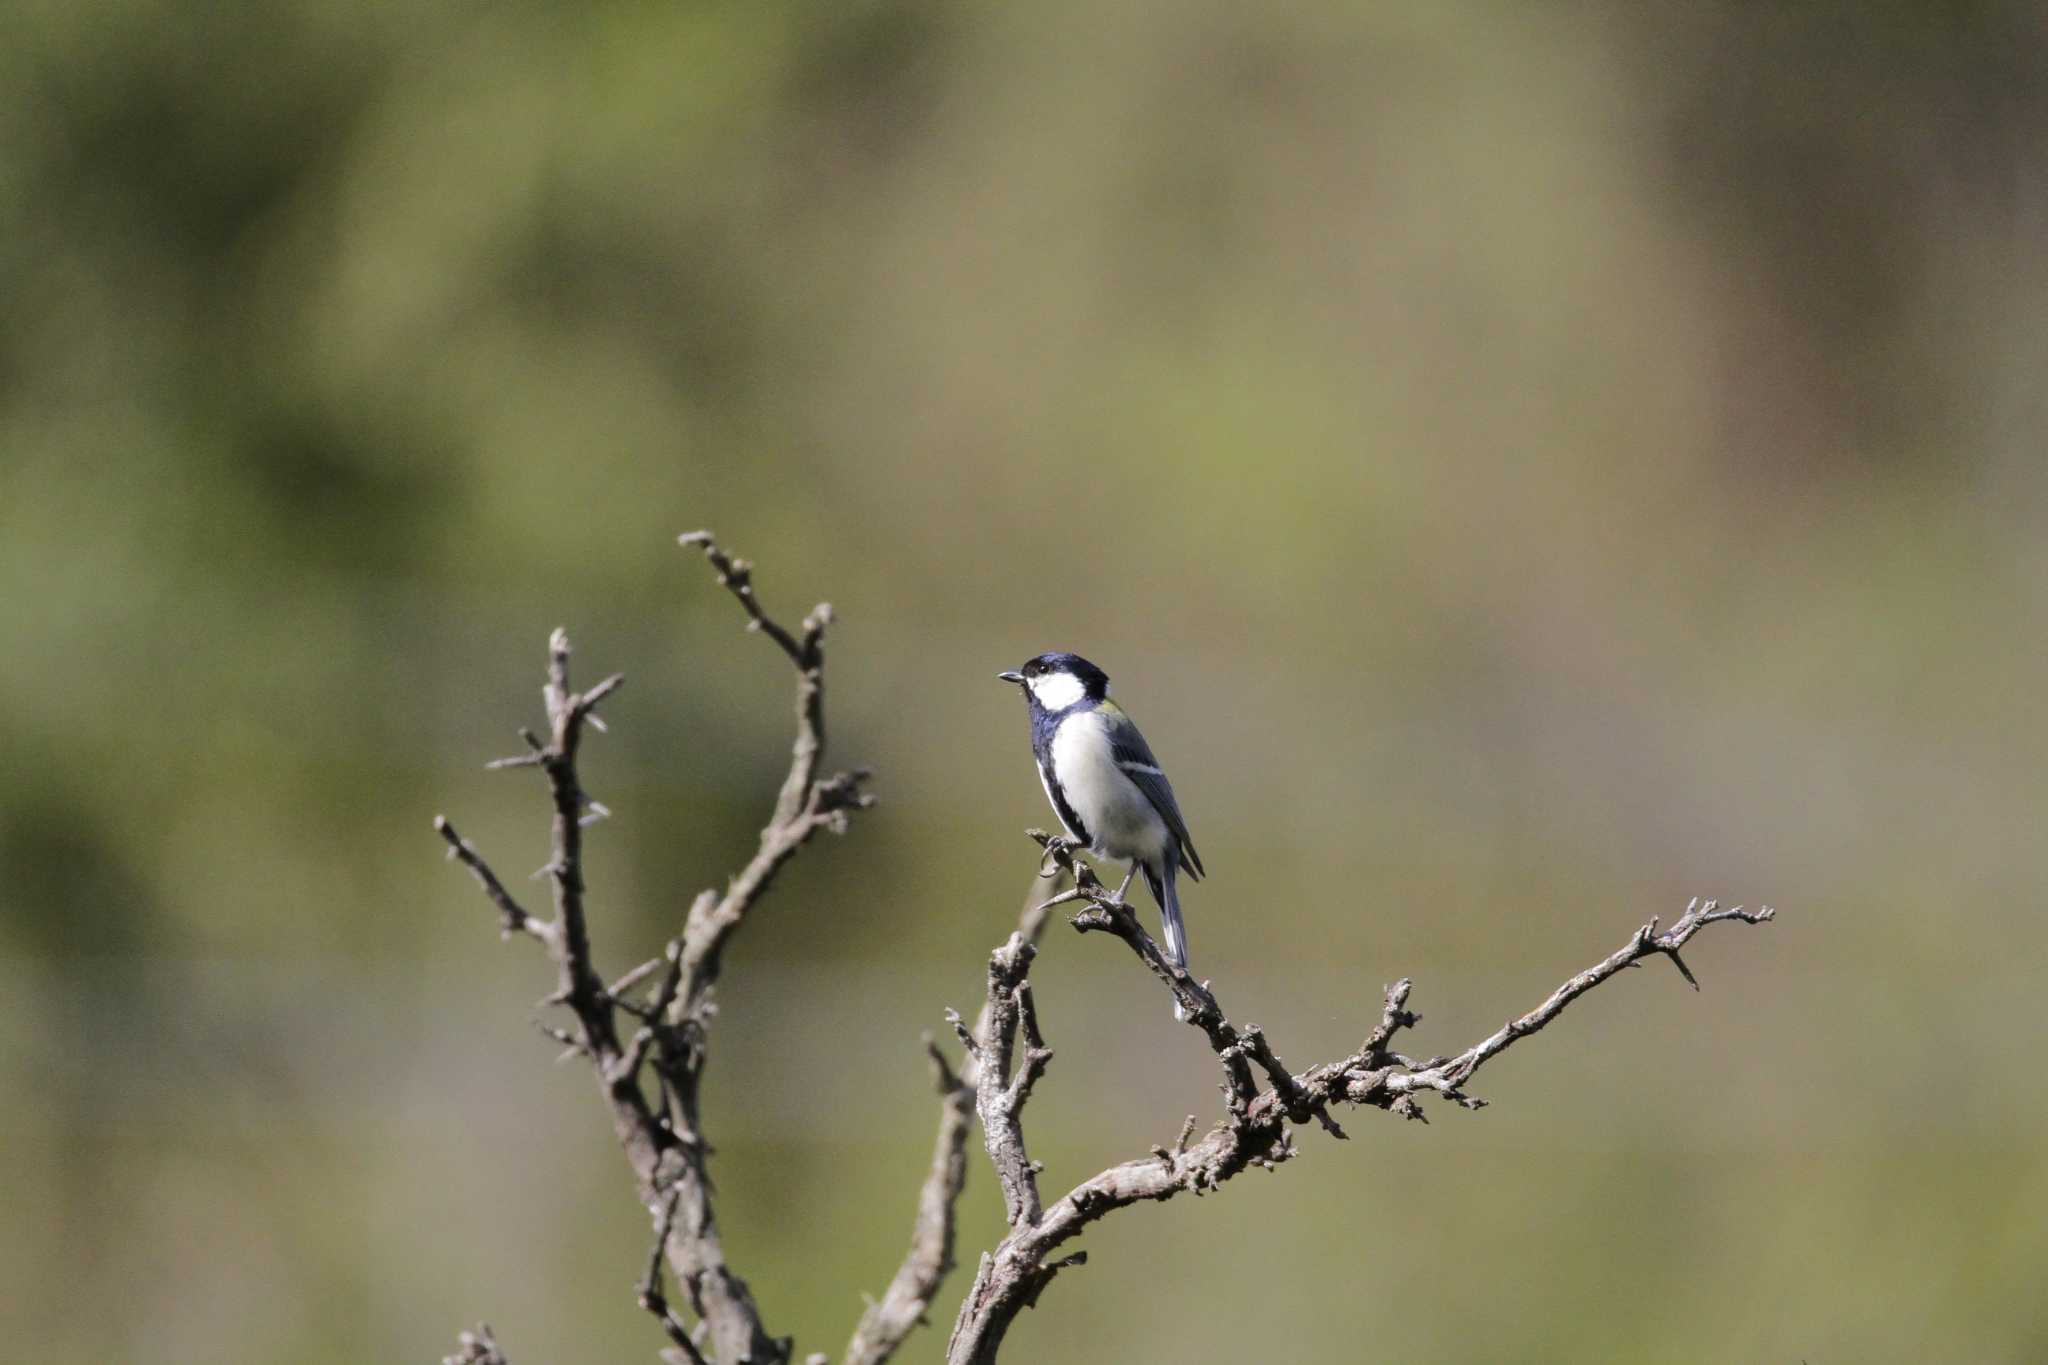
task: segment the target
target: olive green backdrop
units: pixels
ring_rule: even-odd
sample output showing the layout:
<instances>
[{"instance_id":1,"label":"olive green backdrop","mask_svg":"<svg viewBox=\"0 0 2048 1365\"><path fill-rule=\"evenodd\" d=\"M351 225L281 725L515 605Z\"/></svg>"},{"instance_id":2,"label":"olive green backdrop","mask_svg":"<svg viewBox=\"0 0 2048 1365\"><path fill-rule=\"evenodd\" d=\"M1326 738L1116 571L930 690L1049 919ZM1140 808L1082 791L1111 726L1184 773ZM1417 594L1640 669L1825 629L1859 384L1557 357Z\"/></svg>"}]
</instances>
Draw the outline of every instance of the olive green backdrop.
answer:
<instances>
[{"instance_id":1,"label":"olive green backdrop","mask_svg":"<svg viewBox=\"0 0 2048 1365\"><path fill-rule=\"evenodd\" d=\"M787 669L672 538L703 524L759 563L763 599L790 615L832 599L834 756L875 766L883 806L803 856L731 959L708 1099L729 1252L799 1350L834 1350L900 1255L932 1125L919 1033L973 998L1034 864L1022 828L1047 822L1016 697L989 675L1047 647L1099 659L1169 765L1213 876L1187 898L1195 965L1298 1066L1355 1048L1386 980L1414 975L1424 1048L1460 1048L1694 893L1782 907L1773 927L1714 929L1691 953L1702 995L1660 966L1613 983L1482 1077L1492 1108L1412 1126L1369 1112L1277 1174L1111 1220L1012 1340L1020 1361L1332 1361L2034 1361L2048 1355L2042 811L2047 689L2048 28L2031 5L1740 5L229 4L6 5L0 76L0 1355L23 1361L426 1362L487 1317L520 1365L652 1359L658 1336L630 1299L646 1236L589 1081L530 1027L550 978L530 943L510 943L428 828L446 810L510 876L546 857L539 782L480 769L534 719L547 630L570 626L586 676L628 674L586 776L617 816L593 834L594 930L607 968L637 961L748 851L787 754ZM1031 1112L1054 1186L1146 1148L1217 1105L1212 1061L1117 945L1055 928L1035 977L1056 1060ZM963 1202L965 1258L996 1236L1000 1201L979 1163Z\"/></svg>"}]
</instances>

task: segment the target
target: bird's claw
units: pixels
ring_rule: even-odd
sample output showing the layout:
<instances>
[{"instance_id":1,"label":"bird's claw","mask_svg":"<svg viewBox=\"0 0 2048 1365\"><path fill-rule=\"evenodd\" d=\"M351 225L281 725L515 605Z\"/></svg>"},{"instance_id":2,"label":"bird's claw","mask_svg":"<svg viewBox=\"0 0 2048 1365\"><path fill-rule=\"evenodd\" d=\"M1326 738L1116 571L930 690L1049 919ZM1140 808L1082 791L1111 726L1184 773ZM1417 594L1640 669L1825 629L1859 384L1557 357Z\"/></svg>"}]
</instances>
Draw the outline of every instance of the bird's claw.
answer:
<instances>
[{"instance_id":1,"label":"bird's claw","mask_svg":"<svg viewBox=\"0 0 2048 1365\"><path fill-rule=\"evenodd\" d=\"M1080 846L1075 840L1061 835L1043 835L1039 839L1044 851L1041 858L1039 873L1040 878L1050 878L1056 875L1063 864L1071 863L1073 854Z\"/></svg>"}]
</instances>

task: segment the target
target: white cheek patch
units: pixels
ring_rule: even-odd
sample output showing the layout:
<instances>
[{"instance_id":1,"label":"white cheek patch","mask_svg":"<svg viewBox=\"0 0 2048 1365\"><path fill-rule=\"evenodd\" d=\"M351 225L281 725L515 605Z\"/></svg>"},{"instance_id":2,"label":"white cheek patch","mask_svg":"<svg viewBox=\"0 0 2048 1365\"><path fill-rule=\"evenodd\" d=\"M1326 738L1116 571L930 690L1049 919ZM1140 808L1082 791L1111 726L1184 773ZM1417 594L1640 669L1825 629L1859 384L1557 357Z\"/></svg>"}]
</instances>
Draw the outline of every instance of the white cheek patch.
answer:
<instances>
[{"instance_id":1,"label":"white cheek patch","mask_svg":"<svg viewBox=\"0 0 2048 1365\"><path fill-rule=\"evenodd\" d=\"M1071 674L1062 672L1046 674L1030 679L1028 685L1041 706L1050 711L1060 711L1082 700L1086 696L1083 684Z\"/></svg>"}]
</instances>

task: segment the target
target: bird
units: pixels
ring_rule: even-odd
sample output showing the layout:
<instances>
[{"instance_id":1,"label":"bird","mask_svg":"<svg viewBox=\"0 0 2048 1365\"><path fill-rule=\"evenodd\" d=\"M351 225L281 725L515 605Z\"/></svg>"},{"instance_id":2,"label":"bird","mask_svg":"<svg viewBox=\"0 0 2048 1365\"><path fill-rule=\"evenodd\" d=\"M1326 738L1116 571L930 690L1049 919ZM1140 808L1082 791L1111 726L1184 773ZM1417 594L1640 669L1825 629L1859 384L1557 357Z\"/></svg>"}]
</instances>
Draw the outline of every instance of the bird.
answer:
<instances>
[{"instance_id":1,"label":"bird","mask_svg":"<svg viewBox=\"0 0 2048 1365\"><path fill-rule=\"evenodd\" d=\"M1131 864L1117 895L1119 901L1140 871L1160 909L1167 956L1184 972L1187 966L1187 944L1176 880L1183 870L1195 882L1205 874L1167 776L1134 721L1109 695L1110 681L1103 669L1073 653L1050 652L1037 655L1017 669L998 673L997 678L1021 687L1028 705L1034 758L1046 796L1070 837L1102 858Z\"/></svg>"}]
</instances>

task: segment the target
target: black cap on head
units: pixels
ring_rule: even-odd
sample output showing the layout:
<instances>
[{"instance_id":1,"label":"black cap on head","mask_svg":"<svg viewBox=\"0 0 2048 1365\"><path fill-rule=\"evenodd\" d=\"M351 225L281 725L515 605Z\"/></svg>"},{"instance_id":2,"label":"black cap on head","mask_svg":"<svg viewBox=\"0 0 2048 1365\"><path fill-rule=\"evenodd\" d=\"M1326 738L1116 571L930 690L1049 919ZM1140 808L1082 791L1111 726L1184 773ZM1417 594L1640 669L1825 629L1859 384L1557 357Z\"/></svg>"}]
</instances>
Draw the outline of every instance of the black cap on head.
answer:
<instances>
[{"instance_id":1,"label":"black cap on head","mask_svg":"<svg viewBox=\"0 0 2048 1365\"><path fill-rule=\"evenodd\" d=\"M1028 684L1032 679L1048 675L1064 673L1073 676L1082 686L1087 697L1099 700L1108 694L1109 676L1090 661L1076 654L1065 652L1047 652L1028 660L1020 670L1020 681Z\"/></svg>"}]
</instances>

